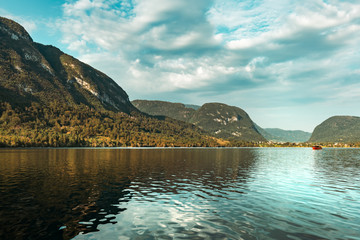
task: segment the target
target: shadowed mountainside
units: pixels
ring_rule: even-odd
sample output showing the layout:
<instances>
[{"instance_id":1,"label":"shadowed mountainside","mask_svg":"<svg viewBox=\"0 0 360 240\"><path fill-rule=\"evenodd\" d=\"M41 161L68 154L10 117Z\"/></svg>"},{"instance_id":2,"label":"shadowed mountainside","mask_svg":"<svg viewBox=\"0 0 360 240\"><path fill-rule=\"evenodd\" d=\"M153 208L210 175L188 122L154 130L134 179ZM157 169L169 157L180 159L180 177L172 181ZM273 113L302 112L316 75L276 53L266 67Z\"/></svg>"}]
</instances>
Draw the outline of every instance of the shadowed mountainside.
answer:
<instances>
[{"instance_id":1,"label":"shadowed mountainside","mask_svg":"<svg viewBox=\"0 0 360 240\"><path fill-rule=\"evenodd\" d=\"M80 61L64 53L55 47L35 43L23 27L12 20L0 17L0 77L0 100L9 102L11 105L20 107L29 106L34 102L46 106L52 101L56 101L61 104L76 105L83 104L101 111L105 109L129 113L136 110L130 102L128 96L124 90L110 78L103 73Z\"/></svg>"}]
</instances>

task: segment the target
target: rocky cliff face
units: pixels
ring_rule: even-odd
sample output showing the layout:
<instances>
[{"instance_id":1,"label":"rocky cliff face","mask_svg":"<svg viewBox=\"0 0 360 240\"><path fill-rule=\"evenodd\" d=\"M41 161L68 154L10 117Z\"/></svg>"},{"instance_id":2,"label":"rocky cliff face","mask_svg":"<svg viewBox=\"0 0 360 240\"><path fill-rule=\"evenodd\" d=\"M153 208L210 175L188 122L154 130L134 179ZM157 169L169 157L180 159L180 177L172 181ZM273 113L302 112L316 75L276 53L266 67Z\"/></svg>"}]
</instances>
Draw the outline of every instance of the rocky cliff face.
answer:
<instances>
[{"instance_id":1,"label":"rocky cliff face","mask_svg":"<svg viewBox=\"0 0 360 240\"><path fill-rule=\"evenodd\" d=\"M247 141L265 141L265 139L258 131L255 126L255 125L246 112L240 108L220 103L207 103L196 110L192 108L188 108L184 104L159 101L136 100L132 102L139 110L151 115L161 115L192 123L214 136L223 138Z\"/></svg>"},{"instance_id":2,"label":"rocky cliff face","mask_svg":"<svg viewBox=\"0 0 360 240\"><path fill-rule=\"evenodd\" d=\"M103 73L51 46L47 46L34 42L30 36L22 26L11 20L4 18L0 18L0 101L6 101L17 106L28 106L33 102L37 102L46 105L50 102L57 102L72 105L84 104L92 107L96 109L105 109L128 113L132 111L136 110L130 102L128 96L124 90L110 78Z\"/></svg>"},{"instance_id":3,"label":"rocky cliff face","mask_svg":"<svg viewBox=\"0 0 360 240\"><path fill-rule=\"evenodd\" d=\"M245 111L237 107L229 106L225 104L219 103L206 103L194 113L190 120L190 122L196 125L215 136L223 138L232 138L240 140L249 141L265 141L265 139L257 130L253 122Z\"/></svg>"}]
</instances>

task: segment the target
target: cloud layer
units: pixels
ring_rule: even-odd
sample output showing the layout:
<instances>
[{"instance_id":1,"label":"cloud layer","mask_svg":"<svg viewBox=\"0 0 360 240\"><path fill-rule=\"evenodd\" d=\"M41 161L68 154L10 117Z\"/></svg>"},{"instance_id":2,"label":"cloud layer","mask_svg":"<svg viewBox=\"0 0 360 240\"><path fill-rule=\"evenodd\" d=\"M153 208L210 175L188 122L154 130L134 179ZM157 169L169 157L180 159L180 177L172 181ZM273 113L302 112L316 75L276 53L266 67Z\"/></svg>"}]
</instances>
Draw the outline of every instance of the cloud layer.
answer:
<instances>
[{"instance_id":1,"label":"cloud layer","mask_svg":"<svg viewBox=\"0 0 360 240\"><path fill-rule=\"evenodd\" d=\"M359 80L360 74L360 3L356 1L320 0L293 1L289 0L258 0L254 1L222 0L174 0L170 1L158 0L79 0L63 4L63 17L56 22L63 35L63 42L84 61L100 69L116 80L129 94L131 99L138 98L159 99L201 104L205 102L220 101L241 107L248 111L259 124L266 127L270 121L278 127L312 129L316 124L314 118L303 116L302 125L285 124L284 120L275 120L274 111L282 111L277 114L292 123L302 115L314 114L319 106L325 109L319 119L327 115L345 114L344 111L329 111L336 106L343 110L341 103L350 104L360 100ZM302 112L295 112L295 108Z\"/></svg>"}]
</instances>

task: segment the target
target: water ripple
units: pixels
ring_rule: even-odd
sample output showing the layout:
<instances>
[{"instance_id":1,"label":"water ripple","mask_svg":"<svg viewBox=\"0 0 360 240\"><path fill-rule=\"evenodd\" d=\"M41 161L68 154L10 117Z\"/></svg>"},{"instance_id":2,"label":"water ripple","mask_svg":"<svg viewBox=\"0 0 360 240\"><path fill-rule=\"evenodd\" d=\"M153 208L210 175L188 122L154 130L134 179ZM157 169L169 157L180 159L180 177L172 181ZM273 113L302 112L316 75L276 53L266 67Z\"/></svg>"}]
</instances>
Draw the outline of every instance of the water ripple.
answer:
<instances>
[{"instance_id":1,"label":"water ripple","mask_svg":"<svg viewBox=\"0 0 360 240\"><path fill-rule=\"evenodd\" d=\"M360 150L334 149L325 149L320 152L315 152L310 149L254 149L49 149L39 149L15 151L5 150L1 151L0 172L0 239L29 239L33 238L54 239L248 239L360 239L358 229L360 222Z\"/></svg>"}]
</instances>

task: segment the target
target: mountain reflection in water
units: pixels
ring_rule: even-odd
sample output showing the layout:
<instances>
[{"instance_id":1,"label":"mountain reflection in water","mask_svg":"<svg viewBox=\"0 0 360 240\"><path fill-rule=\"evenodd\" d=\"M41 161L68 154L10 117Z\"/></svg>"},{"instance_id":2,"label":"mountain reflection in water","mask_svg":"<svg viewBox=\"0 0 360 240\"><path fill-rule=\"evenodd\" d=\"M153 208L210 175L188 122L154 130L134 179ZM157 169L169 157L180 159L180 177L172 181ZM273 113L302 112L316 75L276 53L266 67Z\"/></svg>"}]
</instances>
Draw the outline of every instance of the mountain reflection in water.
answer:
<instances>
[{"instance_id":1,"label":"mountain reflection in water","mask_svg":"<svg viewBox=\"0 0 360 240\"><path fill-rule=\"evenodd\" d=\"M325 149L317 153L309 149L272 149L246 148L244 149L4 149L0 150L0 239L119 239L159 239L188 238L205 239L213 238L241 239L335 239L339 238L356 239L357 233L356 227L360 222L359 210L360 206L360 172L359 149Z\"/></svg>"}]
</instances>

